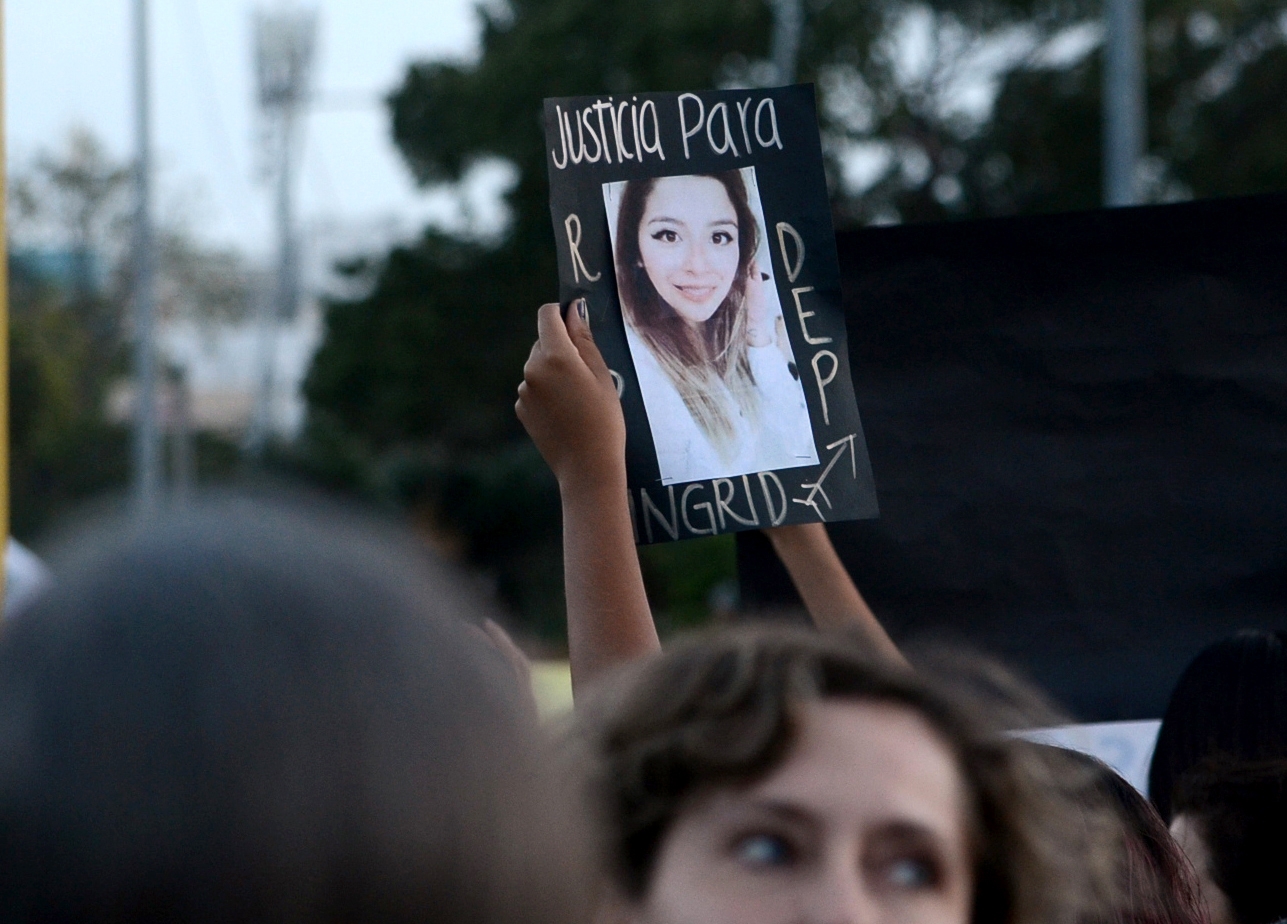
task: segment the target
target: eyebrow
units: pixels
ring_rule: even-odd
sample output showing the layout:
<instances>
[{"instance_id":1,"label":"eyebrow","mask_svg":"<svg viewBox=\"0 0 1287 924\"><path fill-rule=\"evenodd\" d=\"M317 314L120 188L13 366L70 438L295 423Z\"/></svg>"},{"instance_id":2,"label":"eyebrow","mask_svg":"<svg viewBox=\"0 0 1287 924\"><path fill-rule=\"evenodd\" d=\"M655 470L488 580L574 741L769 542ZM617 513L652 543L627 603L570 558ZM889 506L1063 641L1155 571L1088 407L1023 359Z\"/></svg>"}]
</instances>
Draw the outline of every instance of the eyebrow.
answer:
<instances>
[{"instance_id":1,"label":"eyebrow","mask_svg":"<svg viewBox=\"0 0 1287 924\"><path fill-rule=\"evenodd\" d=\"M799 825L818 826L818 820L815 813L801 808L793 803L771 799L752 799L745 802L742 810L746 810L760 812L774 816L781 820Z\"/></svg>"},{"instance_id":2,"label":"eyebrow","mask_svg":"<svg viewBox=\"0 0 1287 924\"><path fill-rule=\"evenodd\" d=\"M876 829L880 835L906 841L913 841L926 840L936 843L941 842L943 834L934 828L920 821L901 819L895 819L885 823L877 825Z\"/></svg>"},{"instance_id":3,"label":"eyebrow","mask_svg":"<svg viewBox=\"0 0 1287 924\"><path fill-rule=\"evenodd\" d=\"M648 220L648 224L663 222L679 224L688 224L684 220L667 216L656 216ZM737 221L734 219L718 219L707 224L708 226L717 225L730 225L737 228Z\"/></svg>"}]
</instances>

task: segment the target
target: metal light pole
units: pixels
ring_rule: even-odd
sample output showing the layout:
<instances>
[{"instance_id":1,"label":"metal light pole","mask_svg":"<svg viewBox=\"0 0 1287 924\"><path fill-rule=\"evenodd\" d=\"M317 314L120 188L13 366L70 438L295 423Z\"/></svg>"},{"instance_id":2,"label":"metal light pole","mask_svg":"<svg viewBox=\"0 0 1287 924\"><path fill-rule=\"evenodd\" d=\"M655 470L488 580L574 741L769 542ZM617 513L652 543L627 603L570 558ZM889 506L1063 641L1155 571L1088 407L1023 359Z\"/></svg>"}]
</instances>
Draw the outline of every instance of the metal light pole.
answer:
<instances>
[{"instance_id":1,"label":"metal light pole","mask_svg":"<svg viewBox=\"0 0 1287 924\"><path fill-rule=\"evenodd\" d=\"M0 262L0 613L4 605L10 516L9 375L9 360L8 251L7 218L8 184L7 177L0 173L0 250L7 258ZM0 163L7 163L5 128L4 82L3 78L5 58L4 2L0 0Z\"/></svg>"},{"instance_id":2,"label":"metal light pole","mask_svg":"<svg viewBox=\"0 0 1287 924\"><path fill-rule=\"evenodd\" d=\"M1111 207L1137 204L1141 200L1138 185L1138 165L1145 152L1146 99L1143 54L1143 20L1141 0L1105 0L1105 21L1106 39L1103 80L1103 144L1104 204Z\"/></svg>"},{"instance_id":3,"label":"metal light pole","mask_svg":"<svg viewBox=\"0 0 1287 924\"><path fill-rule=\"evenodd\" d=\"M156 363L154 337L154 289L155 255L151 221L151 167L149 53L147 0L134 0L136 155L134 243L134 283L135 387L132 492L136 513L146 514L156 507L161 482L159 430L156 415Z\"/></svg>"},{"instance_id":4,"label":"metal light pole","mask_svg":"<svg viewBox=\"0 0 1287 924\"><path fill-rule=\"evenodd\" d=\"M266 173L275 181L278 263L273 299L261 301L259 317L260 329L260 382L247 447L253 455L261 454L272 432L277 323L293 317L297 309L299 294L298 244L293 225L293 187L298 158L300 118L308 101L318 15L314 10L282 7L269 12L260 9L255 15L255 49L259 106L262 120L262 151Z\"/></svg>"},{"instance_id":5,"label":"metal light pole","mask_svg":"<svg viewBox=\"0 0 1287 924\"><path fill-rule=\"evenodd\" d=\"M770 0L774 13L774 27L772 35L770 53L776 72L778 81L782 86L795 82L798 55L803 19L801 0Z\"/></svg>"}]
</instances>

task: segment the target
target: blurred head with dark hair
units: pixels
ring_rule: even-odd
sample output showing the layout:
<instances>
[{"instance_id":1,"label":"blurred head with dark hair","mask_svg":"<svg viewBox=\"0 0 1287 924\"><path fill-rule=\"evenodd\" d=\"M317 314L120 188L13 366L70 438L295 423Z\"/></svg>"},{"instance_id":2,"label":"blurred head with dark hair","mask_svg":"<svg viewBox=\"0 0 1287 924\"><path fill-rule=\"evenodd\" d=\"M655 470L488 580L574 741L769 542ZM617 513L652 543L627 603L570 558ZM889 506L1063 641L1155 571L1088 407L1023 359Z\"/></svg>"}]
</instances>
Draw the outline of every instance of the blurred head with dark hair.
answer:
<instances>
[{"instance_id":1,"label":"blurred head with dark hair","mask_svg":"<svg viewBox=\"0 0 1287 924\"><path fill-rule=\"evenodd\" d=\"M513 671L465 622L482 615L477 600L449 569L402 541L345 517L283 509L258 501L220 498L134 529L96 530L56 575L55 587L0 634L0 918L7 922L416 922L427 920L476 924L579 921L581 896L575 841L568 838L563 807L541 763L540 742Z\"/></svg>"},{"instance_id":2,"label":"blurred head with dark hair","mask_svg":"<svg viewBox=\"0 0 1287 924\"><path fill-rule=\"evenodd\" d=\"M1287 757L1287 632L1243 631L1206 647L1187 666L1173 690L1162 722L1149 772L1149 796L1165 821L1171 822L1173 790L1180 777L1210 755L1221 754L1240 760L1257 760Z\"/></svg>"},{"instance_id":3,"label":"blurred head with dark hair","mask_svg":"<svg viewBox=\"0 0 1287 924\"><path fill-rule=\"evenodd\" d=\"M1214 924L1272 924L1287 916L1287 760L1240 761L1218 756L1204 760L1181 777L1175 789L1173 831L1194 860Z\"/></svg>"}]
</instances>

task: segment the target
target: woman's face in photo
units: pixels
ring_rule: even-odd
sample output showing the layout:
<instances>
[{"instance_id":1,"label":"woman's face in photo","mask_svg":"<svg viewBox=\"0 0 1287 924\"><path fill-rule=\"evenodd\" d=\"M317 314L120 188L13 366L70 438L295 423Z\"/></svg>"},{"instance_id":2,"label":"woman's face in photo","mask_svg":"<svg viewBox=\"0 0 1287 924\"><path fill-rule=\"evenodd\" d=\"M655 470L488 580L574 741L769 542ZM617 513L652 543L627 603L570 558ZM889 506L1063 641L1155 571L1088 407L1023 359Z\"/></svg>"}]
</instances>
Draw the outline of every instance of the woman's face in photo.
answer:
<instances>
[{"instance_id":1,"label":"woman's face in photo","mask_svg":"<svg viewBox=\"0 0 1287 924\"><path fill-rule=\"evenodd\" d=\"M770 776L745 788L720 788L699 796L681 812L662 842L647 893L629 911L630 924L968 924L975 885L965 815L964 785L952 753L922 717L904 707L890 704L831 700L808 706L793 752Z\"/></svg>"},{"instance_id":2,"label":"woman's face in photo","mask_svg":"<svg viewBox=\"0 0 1287 924\"><path fill-rule=\"evenodd\" d=\"M638 232L641 258L649 278L661 297L680 317L691 325L701 324L710 318L727 296L737 272L739 260L739 232L737 214L723 183L710 177L683 176L663 178L657 181L648 198Z\"/></svg>"}]
</instances>

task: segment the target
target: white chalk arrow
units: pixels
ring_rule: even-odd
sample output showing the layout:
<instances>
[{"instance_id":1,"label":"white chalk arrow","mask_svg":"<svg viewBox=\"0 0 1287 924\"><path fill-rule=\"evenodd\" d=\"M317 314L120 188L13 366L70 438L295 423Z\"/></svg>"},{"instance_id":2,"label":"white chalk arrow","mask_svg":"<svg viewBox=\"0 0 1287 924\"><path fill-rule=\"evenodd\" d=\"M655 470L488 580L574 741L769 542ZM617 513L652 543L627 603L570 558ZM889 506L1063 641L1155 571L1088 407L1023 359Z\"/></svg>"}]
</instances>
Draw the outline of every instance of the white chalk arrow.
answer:
<instances>
[{"instance_id":1,"label":"white chalk arrow","mask_svg":"<svg viewBox=\"0 0 1287 924\"><path fill-rule=\"evenodd\" d=\"M812 507L820 520L826 520L817 502L819 494L830 510L832 505L822 485L847 451L851 459L852 478L856 479L856 451L855 446L856 434L851 434L826 446L826 450L837 450L814 482L801 484L802 488L810 491L805 499L793 498L793 502Z\"/></svg>"}]
</instances>

